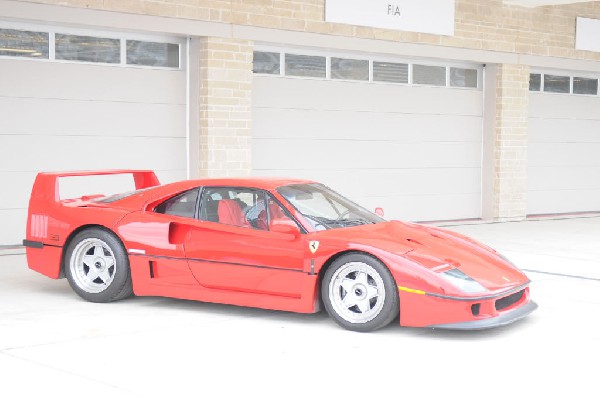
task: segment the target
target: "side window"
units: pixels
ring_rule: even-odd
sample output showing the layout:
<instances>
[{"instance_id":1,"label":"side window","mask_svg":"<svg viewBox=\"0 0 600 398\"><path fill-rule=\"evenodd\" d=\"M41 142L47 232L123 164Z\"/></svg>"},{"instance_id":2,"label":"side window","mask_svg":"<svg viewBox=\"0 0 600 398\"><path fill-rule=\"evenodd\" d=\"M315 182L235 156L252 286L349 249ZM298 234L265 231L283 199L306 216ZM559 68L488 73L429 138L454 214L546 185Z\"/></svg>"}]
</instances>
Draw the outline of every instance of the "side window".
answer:
<instances>
[{"instance_id":1,"label":"side window","mask_svg":"<svg viewBox=\"0 0 600 398\"><path fill-rule=\"evenodd\" d=\"M169 199L157 206L154 210L157 213L173 215L183 217L194 218L199 189L195 187L194 189L186 191L176 196Z\"/></svg>"},{"instance_id":2,"label":"side window","mask_svg":"<svg viewBox=\"0 0 600 398\"><path fill-rule=\"evenodd\" d=\"M265 193L259 190L247 188L213 187L209 187L204 189L201 200L200 207L200 219L203 220L241 227L264 230L268 229L267 216L265 202Z\"/></svg>"}]
</instances>

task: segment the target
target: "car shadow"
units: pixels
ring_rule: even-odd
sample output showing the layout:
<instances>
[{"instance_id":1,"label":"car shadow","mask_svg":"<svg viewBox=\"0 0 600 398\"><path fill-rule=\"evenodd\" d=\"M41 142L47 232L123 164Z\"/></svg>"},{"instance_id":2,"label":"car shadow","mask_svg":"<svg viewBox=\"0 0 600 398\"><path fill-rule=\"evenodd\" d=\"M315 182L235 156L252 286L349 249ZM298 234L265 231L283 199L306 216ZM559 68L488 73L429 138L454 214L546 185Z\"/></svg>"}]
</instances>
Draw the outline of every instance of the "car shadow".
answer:
<instances>
[{"instance_id":1,"label":"car shadow","mask_svg":"<svg viewBox=\"0 0 600 398\"><path fill-rule=\"evenodd\" d=\"M248 318L260 318L264 322L274 322L281 326L286 324L307 325L329 324L332 329L345 331L332 320L324 310L311 314L306 314L231 305L153 296L136 296L108 304L96 304L90 303L90 305L107 305L128 307L132 310L136 307L145 309L168 310L188 311L194 314L205 314L230 317L232 320ZM526 318L512 324L492 329L469 331L403 327L398 324L397 318L387 326L372 333L376 335L406 337L415 337L427 339L433 339L467 341L491 339L502 337L516 332L530 324L531 320ZM66 279L50 280L29 276L14 281L12 289L22 291L29 295L47 296L59 297L63 300L85 301L72 291Z\"/></svg>"},{"instance_id":2,"label":"car shadow","mask_svg":"<svg viewBox=\"0 0 600 398\"><path fill-rule=\"evenodd\" d=\"M123 301L139 305L164 309L171 308L196 313L200 312L215 315L221 315L236 318L260 318L264 322L270 322L308 325L329 323L332 329L342 329L329 316L325 310L316 313L306 314L231 305L160 297L137 297ZM526 318L512 324L490 329L478 330L452 330L428 328L416 328L399 326L397 318L387 326L371 333L377 335L411 336L421 338L431 339L472 341L477 340L494 339L500 337L505 337L507 333L513 333L526 326L530 320Z\"/></svg>"}]
</instances>

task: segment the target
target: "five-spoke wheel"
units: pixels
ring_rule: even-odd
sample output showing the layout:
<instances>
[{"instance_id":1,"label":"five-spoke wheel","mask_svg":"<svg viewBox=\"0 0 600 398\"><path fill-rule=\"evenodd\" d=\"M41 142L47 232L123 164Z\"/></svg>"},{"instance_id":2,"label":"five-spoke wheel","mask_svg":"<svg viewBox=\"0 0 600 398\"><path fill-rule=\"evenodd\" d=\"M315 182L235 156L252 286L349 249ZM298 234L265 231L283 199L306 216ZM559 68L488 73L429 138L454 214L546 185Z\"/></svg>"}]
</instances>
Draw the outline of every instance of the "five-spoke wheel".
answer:
<instances>
[{"instance_id":1,"label":"five-spoke wheel","mask_svg":"<svg viewBox=\"0 0 600 398\"><path fill-rule=\"evenodd\" d=\"M343 256L334 261L325 273L321 291L324 304L330 316L341 325L351 330L366 332L380 328L390 323L399 313L398 296L395 283L388 269L380 262L372 257L365 254L356 253Z\"/></svg>"},{"instance_id":2,"label":"five-spoke wheel","mask_svg":"<svg viewBox=\"0 0 600 398\"><path fill-rule=\"evenodd\" d=\"M131 278L128 259L122 244L114 235L105 230L98 228L90 228L80 232L72 239L67 249L65 260L65 274L74 291L87 300L95 302L108 302L124 298L132 294Z\"/></svg>"},{"instance_id":3,"label":"five-spoke wheel","mask_svg":"<svg viewBox=\"0 0 600 398\"><path fill-rule=\"evenodd\" d=\"M76 283L80 288L89 293L99 293L103 291L110 285L114 278L116 266L115 256L109 246L104 242L96 238L88 238L83 240L76 246L70 259L69 266L74 279Z\"/></svg>"}]
</instances>

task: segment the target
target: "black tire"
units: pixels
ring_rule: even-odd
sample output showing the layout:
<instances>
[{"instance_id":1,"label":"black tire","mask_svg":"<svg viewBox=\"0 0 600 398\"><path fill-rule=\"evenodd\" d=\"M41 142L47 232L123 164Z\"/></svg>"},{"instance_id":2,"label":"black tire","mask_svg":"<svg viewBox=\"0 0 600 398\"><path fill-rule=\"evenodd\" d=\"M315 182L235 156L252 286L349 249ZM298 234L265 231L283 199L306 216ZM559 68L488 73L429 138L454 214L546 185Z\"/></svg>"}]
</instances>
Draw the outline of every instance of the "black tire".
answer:
<instances>
[{"instance_id":1,"label":"black tire","mask_svg":"<svg viewBox=\"0 0 600 398\"><path fill-rule=\"evenodd\" d=\"M71 287L80 297L92 302L105 303L123 299L131 296L133 292L129 260L122 242L113 234L103 229L94 227L79 232L71 241L67 247L64 259L64 268L66 277ZM90 266L95 267L93 271Z\"/></svg>"},{"instance_id":2,"label":"black tire","mask_svg":"<svg viewBox=\"0 0 600 398\"><path fill-rule=\"evenodd\" d=\"M399 299L396 283L387 267L380 261L368 255L359 253L353 253L342 256L334 261L326 271L321 284L321 295L324 306L331 317L340 325L349 330L360 332L370 332L381 328L387 325L399 315Z\"/></svg>"}]
</instances>

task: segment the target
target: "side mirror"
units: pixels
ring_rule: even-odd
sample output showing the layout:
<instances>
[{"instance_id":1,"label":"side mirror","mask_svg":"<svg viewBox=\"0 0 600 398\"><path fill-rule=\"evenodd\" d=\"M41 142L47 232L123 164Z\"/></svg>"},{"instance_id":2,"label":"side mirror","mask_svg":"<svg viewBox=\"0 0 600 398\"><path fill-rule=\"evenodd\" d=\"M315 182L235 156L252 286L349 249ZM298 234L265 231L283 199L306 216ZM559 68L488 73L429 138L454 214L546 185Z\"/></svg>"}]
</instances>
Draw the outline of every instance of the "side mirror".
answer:
<instances>
[{"instance_id":1,"label":"side mirror","mask_svg":"<svg viewBox=\"0 0 600 398\"><path fill-rule=\"evenodd\" d=\"M285 234L293 235L294 237L300 235L300 230L295 222L290 219L286 218L277 218L271 220L270 227L270 231Z\"/></svg>"},{"instance_id":2,"label":"side mirror","mask_svg":"<svg viewBox=\"0 0 600 398\"><path fill-rule=\"evenodd\" d=\"M375 208L375 214L376 214L381 217L385 216L384 215L384 211L383 208L379 207Z\"/></svg>"}]
</instances>

